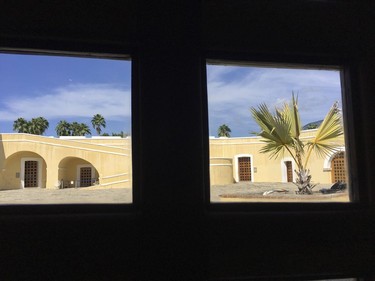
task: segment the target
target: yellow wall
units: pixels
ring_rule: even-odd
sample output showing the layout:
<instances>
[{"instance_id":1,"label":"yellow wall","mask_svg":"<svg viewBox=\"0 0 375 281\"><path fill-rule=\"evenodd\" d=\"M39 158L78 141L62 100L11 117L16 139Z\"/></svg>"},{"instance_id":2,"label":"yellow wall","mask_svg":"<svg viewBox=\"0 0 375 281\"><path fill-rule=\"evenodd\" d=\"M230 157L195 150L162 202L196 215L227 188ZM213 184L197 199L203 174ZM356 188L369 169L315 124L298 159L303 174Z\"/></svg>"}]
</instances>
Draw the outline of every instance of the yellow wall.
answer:
<instances>
[{"instance_id":1,"label":"yellow wall","mask_svg":"<svg viewBox=\"0 0 375 281\"><path fill-rule=\"evenodd\" d=\"M242 137L240 138L210 138L210 178L211 184L216 185L226 184L236 180L236 156L249 156L252 160L251 164L254 170L252 174L252 182L281 182L286 181L286 170L284 161L292 160L287 153L282 157L270 159L268 154L258 153L264 144L259 137ZM328 161L329 157L319 157L313 153L308 164L312 177L312 181L316 183L331 183L331 169L324 169L324 163ZM314 136L316 130L307 130L302 132L302 137L306 142ZM233 173L231 179L228 175L228 166L223 165L229 161L227 159L231 160L231 165L233 169ZM339 146L344 147L344 138L340 137L334 142Z\"/></svg>"},{"instance_id":2,"label":"yellow wall","mask_svg":"<svg viewBox=\"0 0 375 281\"><path fill-rule=\"evenodd\" d=\"M132 181L131 138L108 137L88 138L79 137L73 138L55 138L25 134L0 134L0 189L16 189L21 187L21 179L16 177L16 173L21 173L21 159L28 157L41 158L42 180L41 188L56 188L59 181L74 181L78 179L77 169L78 165L92 165L95 172L94 176L99 178L99 183L104 187L131 187ZM281 182L286 181L286 170L284 161L291 160L289 155L285 153L284 158L270 159L269 155L258 153L264 144L259 137L243 137L239 138L210 138L210 180L212 185L220 185L233 183L239 180L238 175L238 157L249 156L252 160L252 182ZM313 154L308 165L312 175L312 181L316 183L331 183L331 171L327 165L330 157L320 158ZM302 136L306 141L312 138L316 130L302 131ZM344 141L342 136L337 141L338 146L344 146Z\"/></svg>"},{"instance_id":3,"label":"yellow wall","mask_svg":"<svg viewBox=\"0 0 375 281\"><path fill-rule=\"evenodd\" d=\"M229 184L234 182L233 173L233 171L232 158L216 157L218 158L211 158L210 161L210 180L212 185L222 185Z\"/></svg>"},{"instance_id":4,"label":"yellow wall","mask_svg":"<svg viewBox=\"0 0 375 281\"><path fill-rule=\"evenodd\" d=\"M131 163L131 138L122 139L110 137L93 139L89 138L71 139L64 138L64 139L24 134L0 134L0 140L1 144L0 151L0 164L1 168L0 179L0 189L15 189L20 188L20 179L15 178L15 173L21 169L21 158L29 157L31 151L33 156L42 159L43 165L42 164L43 183L40 187L52 188L56 188L59 180L64 179L77 179L77 165L90 164L95 168L95 176L99 177L100 184L104 186L119 187L130 187L132 174Z\"/></svg>"}]
</instances>

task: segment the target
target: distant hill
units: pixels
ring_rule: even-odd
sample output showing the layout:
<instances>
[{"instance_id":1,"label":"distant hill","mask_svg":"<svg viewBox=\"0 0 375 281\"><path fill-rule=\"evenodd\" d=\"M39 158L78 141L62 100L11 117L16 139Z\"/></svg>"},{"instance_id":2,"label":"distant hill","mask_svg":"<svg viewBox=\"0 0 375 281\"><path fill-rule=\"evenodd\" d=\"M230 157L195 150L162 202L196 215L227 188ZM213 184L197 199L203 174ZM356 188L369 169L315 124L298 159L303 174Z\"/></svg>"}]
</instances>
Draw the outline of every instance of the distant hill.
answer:
<instances>
[{"instance_id":1,"label":"distant hill","mask_svg":"<svg viewBox=\"0 0 375 281\"><path fill-rule=\"evenodd\" d=\"M305 130L309 129L318 128L323 121L324 120L321 120L317 121L311 122L303 126L302 129Z\"/></svg>"}]
</instances>

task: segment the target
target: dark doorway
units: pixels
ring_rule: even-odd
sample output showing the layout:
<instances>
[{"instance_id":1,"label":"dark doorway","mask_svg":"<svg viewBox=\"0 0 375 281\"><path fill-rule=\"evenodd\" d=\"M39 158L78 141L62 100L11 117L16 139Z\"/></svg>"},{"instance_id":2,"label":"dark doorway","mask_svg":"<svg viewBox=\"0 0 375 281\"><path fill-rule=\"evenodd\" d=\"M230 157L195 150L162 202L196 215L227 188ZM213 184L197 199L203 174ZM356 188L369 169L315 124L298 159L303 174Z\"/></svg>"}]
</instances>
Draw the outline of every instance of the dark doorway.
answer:
<instances>
[{"instance_id":1,"label":"dark doorway","mask_svg":"<svg viewBox=\"0 0 375 281\"><path fill-rule=\"evenodd\" d=\"M30 187L38 187L38 162L36 161L25 161L25 168L24 186L25 188Z\"/></svg>"}]
</instances>

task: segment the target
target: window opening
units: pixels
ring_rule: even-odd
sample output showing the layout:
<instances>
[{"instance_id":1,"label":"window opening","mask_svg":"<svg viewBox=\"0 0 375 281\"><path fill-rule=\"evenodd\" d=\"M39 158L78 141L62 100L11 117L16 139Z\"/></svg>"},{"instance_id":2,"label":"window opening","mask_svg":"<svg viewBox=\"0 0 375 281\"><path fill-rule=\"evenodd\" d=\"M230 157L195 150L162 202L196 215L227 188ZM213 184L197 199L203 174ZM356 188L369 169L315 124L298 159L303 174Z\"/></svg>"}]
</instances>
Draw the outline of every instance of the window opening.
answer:
<instances>
[{"instance_id":1,"label":"window opening","mask_svg":"<svg viewBox=\"0 0 375 281\"><path fill-rule=\"evenodd\" d=\"M207 74L209 127L211 202L349 202L349 180L344 152L345 148L343 106L340 68L336 67L282 66L277 65L269 66L227 62L221 64L216 62L207 64ZM340 184L342 188L338 189L336 184ZM252 155L251 158L243 155Z\"/></svg>"},{"instance_id":2,"label":"window opening","mask_svg":"<svg viewBox=\"0 0 375 281\"><path fill-rule=\"evenodd\" d=\"M0 92L2 93L0 101L0 194L0 204L37 204L132 203L131 107L131 61L123 59L117 59L40 55L35 55L30 53L16 54L0 53Z\"/></svg>"}]
</instances>

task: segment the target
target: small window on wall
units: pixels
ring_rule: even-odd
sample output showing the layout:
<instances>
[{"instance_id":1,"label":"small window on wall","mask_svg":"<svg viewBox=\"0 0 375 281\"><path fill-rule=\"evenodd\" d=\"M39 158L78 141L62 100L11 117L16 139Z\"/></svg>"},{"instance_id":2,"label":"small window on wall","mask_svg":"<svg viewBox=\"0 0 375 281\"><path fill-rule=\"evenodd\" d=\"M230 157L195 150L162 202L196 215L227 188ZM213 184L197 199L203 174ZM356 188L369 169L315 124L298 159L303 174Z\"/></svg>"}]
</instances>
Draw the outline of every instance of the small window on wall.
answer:
<instances>
[{"instance_id":1,"label":"small window on wall","mask_svg":"<svg viewBox=\"0 0 375 281\"><path fill-rule=\"evenodd\" d=\"M131 61L125 59L112 59L23 54L9 54L1 53L0 58L0 196L0 204L83 204L132 203L131 108Z\"/></svg>"},{"instance_id":2,"label":"small window on wall","mask_svg":"<svg viewBox=\"0 0 375 281\"><path fill-rule=\"evenodd\" d=\"M208 104L209 118L210 188L211 202L221 203L228 202L349 202L349 183L345 141L341 72L339 67L310 68L273 66L264 66L207 63Z\"/></svg>"}]
</instances>

